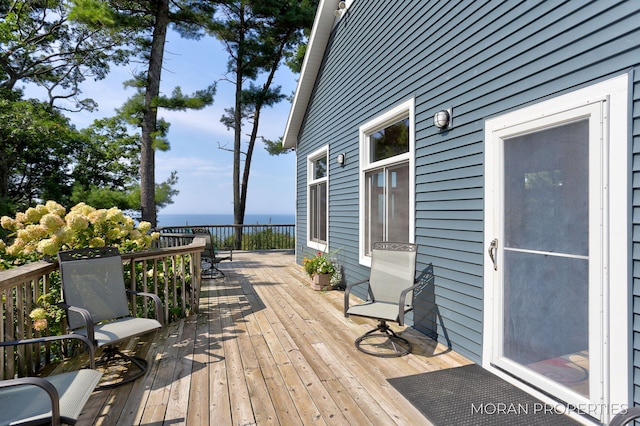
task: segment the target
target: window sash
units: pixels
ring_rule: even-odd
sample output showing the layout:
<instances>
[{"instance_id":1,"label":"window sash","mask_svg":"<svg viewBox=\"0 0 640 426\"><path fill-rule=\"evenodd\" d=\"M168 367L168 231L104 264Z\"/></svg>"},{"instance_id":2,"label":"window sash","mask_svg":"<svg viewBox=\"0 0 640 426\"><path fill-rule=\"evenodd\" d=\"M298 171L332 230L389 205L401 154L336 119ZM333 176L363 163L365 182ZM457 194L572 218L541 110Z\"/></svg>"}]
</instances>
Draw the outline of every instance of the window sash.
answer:
<instances>
[{"instance_id":1,"label":"window sash","mask_svg":"<svg viewBox=\"0 0 640 426\"><path fill-rule=\"evenodd\" d=\"M410 125L408 117L404 117L372 133L368 136L369 144L369 163L373 163L401 155L409 152L409 133Z\"/></svg>"},{"instance_id":2,"label":"window sash","mask_svg":"<svg viewBox=\"0 0 640 426\"><path fill-rule=\"evenodd\" d=\"M415 197L415 98L410 98L359 126L360 165L359 186L359 260L362 265L371 266L371 246L375 241L392 239L413 242L415 235L415 213L414 209ZM381 181L372 182L372 178L377 172L381 172L383 177L375 177ZM385 179L390 183L383 188L379 186ZM396 167L402 168L402 173L397 172ZM375 202L371 199L375 196Z\"/></svg>"},{"instance_id":3,"label":"window sash","mask_svg":"<svg viewBox=\"0 0 640 426\"><path fill-rule=\"evenodd\" d=\"M379 168L365 172L365 255L370 257L373 243L379 241L409 241L410 194L409 177L409 161Z\"/></svg>"},{"instance_id":4,"label":"window sash","mask_svg":"<svg viewBox=\"0 0 640 426\"><path fill-rule=\"evenodd\" d=\"M327 164L327 155L322 155L324 156L316 158L311 162L312 166L312 180L323 179L321 178L326 178L328 174L327 169L328 169Z\"/></svg>"},{"instance_id":5,"label":"window sash","mask_svg":"<svg viewBox=\"0 0 640 426\"><path fill-rule=\"evenodd\" d=\"M326 181L315 184L309 186L309 240L317 243L326 244L327 242L327 185Z\"/></svg>"}]
</instances>

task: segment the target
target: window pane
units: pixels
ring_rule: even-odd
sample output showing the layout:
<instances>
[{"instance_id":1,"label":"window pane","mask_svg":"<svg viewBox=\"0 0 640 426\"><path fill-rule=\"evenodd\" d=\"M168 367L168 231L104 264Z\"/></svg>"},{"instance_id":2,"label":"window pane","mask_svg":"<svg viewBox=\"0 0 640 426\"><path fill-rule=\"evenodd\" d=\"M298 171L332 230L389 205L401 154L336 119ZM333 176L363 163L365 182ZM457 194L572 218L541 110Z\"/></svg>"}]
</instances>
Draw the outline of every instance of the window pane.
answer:
<instances>
[{"instance_id":1,"label":"window pane","mask_svg":"<svg viewBox=\"0 0 640 426\"><path fill-rule=\"evenodd\" d=\"M318 228L317 237L319 242L326 243L327 239L327 186L326 181L318 185L318 217L317 230Z\"/></svg>"},{"instance_id":2,"label":"window pane","mask_svg":"<svg viewBox=\"0 0 640 426\"><path fill-rule=\"evenodd\" d=\"M409 167L408 162L387 168L376 169L365 174L366 185L365 190L366 203L365 208L365 249L366 255L370 255L371 248L374 242L381 241L409 241Z\"/></svg>"},{"instance_id":3,"label":"window pane","mask_svg":"<svg viewBox=\"0 0 640 426\"><path fill-rule=\"evenodd\" d=\"M581 255L588 255L588 149L588 119L505 140L504 149L505 179L505 199L510 201L505 208L504 215L509 217L505 231L505 247Z\"/></svg>"},{"instance_id":4,"label":"window pane","mask_svg":"<svg viewBox=\"0 0 640 426\"><path fill-rule=\"evenodd\" d=\"M309 186L310 195L309 216L310 223L309 228L310 235L309 240L326 244L327 236L327 186L325 182Z\"/></svg>"},{"instance_id":5,"label":"window pane","mask_svg":"<svg viewBox=\"0 0 640 426\"><path fill-rule=\"evenodd\" d=\"M316 224L318 219L317 216L318 207L317 206L317 185L311 185L309 188L309 238L312 242L317 240L317 228Z\"/></svg>"},{"instance_id":6,"label":"window pane","mask_svg":"<svg viewBox=\"0 0 640 426\"><path fill-rule=\"evenodd\" d=\"M385 173L383 169L380 169L366 173L365 178L366 185L365 192L365 249L366 255L370 255L371 249L374 242L384 240L385 185Z\"/></svg>"},{"instance_id":7,"label":"window pane","mask_svg":"<svg viewBox=\"0 0 640 426\"><path fill-rule=\"evenodd\" d=\"M370 135L369 134L370 154L370 162L373 162L409 152L409 118L405 118Z\"/></svg>"},{"instance_id":8,"label":"window pane","mask_svg":"<svg viewBox=\"0 0 640 426\"><path fill-rule=\"evenodd\" d=\"M531 253L505 251L504 274L504 322L503 327L504 339L503 346L504 356L588 397L589 366L588 362L589 316L588 312L589 300L588 282L589 266L588 260Z\"/></svg>"},{"instance_id":9,"label":"window pane","mask_svg":"<svg viewBox=\"0 0 640 426\"><path fill-rule=\"evenodd\" d=\"M406 163L401 165L390 168L387 172L389 186L387 192L388 204L388 224L387 241L409 241L409 165Z\"/></svg>"},{"instance_id":10,"label":"window pane","mask_svg":"<svg viewBox=\"0 0 640 426\"><path fill-rule=\"evenodd\" d=\"M318 158L313 161L313 179L319 179L327 176L327 158L328 157L325 156Z\"/></svg>"}]
</instances>

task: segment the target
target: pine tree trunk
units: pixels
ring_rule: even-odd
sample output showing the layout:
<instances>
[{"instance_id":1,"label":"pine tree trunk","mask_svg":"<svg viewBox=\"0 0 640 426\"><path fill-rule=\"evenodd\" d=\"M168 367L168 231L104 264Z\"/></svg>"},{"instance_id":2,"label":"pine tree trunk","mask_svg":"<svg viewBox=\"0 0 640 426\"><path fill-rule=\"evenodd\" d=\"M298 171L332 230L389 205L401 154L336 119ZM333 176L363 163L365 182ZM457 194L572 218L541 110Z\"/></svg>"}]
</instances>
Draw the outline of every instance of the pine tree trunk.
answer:
<instances>
[{"instance_id":1,"label":"pine tree trunk","mask_svg":"<svg viewBox=\"0 0 640 426\"><path fill-rule=\"evenodd\" d=\"M244 32L239 32L238 53L236 60L235 105L234 112L234 146L233 179L234 219L234 225L243 225L244 221L245 204L242 200L243 187L246 183L240 180L241 147L242 127L242 92L244 76ZM240 250L242 243L242 226L236 226L234 229L234 240L235 249ZM239 15L242 25L244 16L242 12Z\"/></svg>"},{"instance_id":2,"label":"pine tree trunk","mask_svg":"<svg viewBox=\"0 0 640 426\"><path fill-rule=\"evenodd\" d=\"M142 124L142 133L140 167L141 205L142 220L149 221L154 228L157 224L157 215L155 199L155 150L153 144L157 121L157 107L153 105L159 94L164 50L169 19L169 0L158 0L149 62L147 87L145 95L145 109Z\"/></svg>"}]
</instances>

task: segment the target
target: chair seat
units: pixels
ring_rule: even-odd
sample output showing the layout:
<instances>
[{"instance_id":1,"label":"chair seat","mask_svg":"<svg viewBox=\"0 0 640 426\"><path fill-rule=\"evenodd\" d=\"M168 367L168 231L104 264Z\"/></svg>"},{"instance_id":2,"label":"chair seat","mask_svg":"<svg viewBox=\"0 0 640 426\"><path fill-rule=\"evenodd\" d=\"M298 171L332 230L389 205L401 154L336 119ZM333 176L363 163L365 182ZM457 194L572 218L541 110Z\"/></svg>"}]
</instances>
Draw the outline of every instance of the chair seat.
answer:
<instances>
[{"instance_id":1,"label":"chair seat","mask_svg":"<svg viewBox=\"0 0 640 426\"><path fill-rule=\"evenodd\" d=\"M18 386L0 389L0 424L4 425L37 424L50 424L51 418L51 401L44 390L36 386ZM61 417L61 422L69 424L75 424L84 406L103 374L98 371L89 369L83 369L44 378L54 385L59 395L60 400L59 404Z\"/></svg>"},{"instance_id":2,"label":"chair seat","mask_svg":"<svg viewBox=\"0 0 640 426\"><path fill-rule=\"evenodd\" d=\"M232 258L230 255L224 256L221 257L216 254L216 256L213 260L213 263L219 263L226 260L231 260Z\"/></svg>"},{"instance_id":3,"label":"chair seat","mask_svg":"<svg viewBox=\"0 0 640 426\"><path fill-rule=\"evenodd\" d=\"M398 322L399 311L398 304L379 302L367 302L362 304L350 306L346 314L379 319ZM410 311L410 306L405 306L405 312Z\"/></svg>"},{"instance_id":4,"label":"chair seat","mask_svg":"<svg viewBox=\"0 0 640 426\"><path fill-rule=\"evenodd\" d=\"M98 347L113 344L120 340L133 337L139 335L161 328L162 324L158 321L154 319L131 317L125 317L114 321L96 325L94 326L95 338ZM83 328L72 331L75 333L81 334L86 336L86 329Z\"/></svg>"}]
</instances>

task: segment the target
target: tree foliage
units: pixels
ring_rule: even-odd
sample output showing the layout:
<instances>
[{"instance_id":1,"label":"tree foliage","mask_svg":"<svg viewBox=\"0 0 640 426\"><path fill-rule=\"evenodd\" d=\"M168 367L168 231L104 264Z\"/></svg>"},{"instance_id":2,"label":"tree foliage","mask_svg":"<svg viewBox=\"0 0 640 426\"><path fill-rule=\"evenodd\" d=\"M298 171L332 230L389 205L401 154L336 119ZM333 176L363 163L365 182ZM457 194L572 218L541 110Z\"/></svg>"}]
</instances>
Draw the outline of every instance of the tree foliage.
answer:
<instances>
[{"instance_id":1,"label":"tree foliage","mask_svg":"<svg viewBox=\"0 0 640 426\"><path fill-rule=\"evenodd\" d=\"M146 72L136 76L134 83L139 89L139 93L133 97L125 108L129 115L129 120L141 128L140 167L140 206L142 218L155 226L157 222L157 214L155 172L155 150L161 147L168 149L168 144L166 140L167 124L158 118L159 107L181 110L192 108L201 108L213 102L214 85L191 96L184 96L179 88L174 89L172 97L162 97L160 87L167 28L173 24L177 31L187 38L198 38L204 34L203 29L214 10L215 2L190 0L154 0L140 1L118 0L74 0L73 16L92 27L107 27L115 31L134 31L137 35L133 38L138 49L139 55L147 67Z\"/></svg>"},{"instance_id":2,"label":"tree foliage","mask_svg":"<svg viewBox=\"0 0 640 426\"><path fill-rule=\"evenodd\" d=\"M228 52L228 78L236 87L234 102L220 120L234 132L234 214L236 223L243 223L252 155L256 141L262 140L271 154L279 154L281 144L263 139L258 132L261 110L283 100L285 96L274 82L276 72L283 63L299 69L303 44L313 21L317 0L147 0L143 1L121 0L0 0L0 121L0 213L14 212L46 199L55 199L67 206L84 200L102 208L112 205L125 209L139 209L143 218L155 226L157 209L170 204L176 193L177 175L174 171L165 182L155 183L155 150L169 150L168 125L157 113L163 109L177 110L200 109L214 102L215 84L187 96L178 86L168 91L160 88L165 39L168 27L172 27L183 37L198 39L207 33L221 40ZM140 61L146 68L128 84L138 89L113 118L99 120L87 129L78 131L61 112L95 108L95 100L81 98L81 86L86 80L104 78L112 65ZM46 94L46 101L24 99L21 85L38 85ZM130 134L131 125L140 128L140 135Z\"/></svg>"},{"instance_id":3,"label":"tree foliage","mask_svg":"<svg viewBox=\"0 0 640 426\"><path fill-rule=\"evenodd\" d=\"M140 211L140 184L138 178L140 155L140 134L131 134L125 114L120 110L118 116L97 120L88 128L82 131L84 144L81 151L73 158L73 190L71 198L72 203L84 202L98 208L108 208L114 206L126 210ZM175 187L179 181L175 170L166 180L155 185L155 203L159 209L172 203L178 191Z\"/></svg>"},{"instance_id":4,"label":"tree foliage","mask_svg":"<svg viewBox=\"0 0 640 426\"><path fill-rule=\"evenodd\" d=\"M70 195L68 167L72 153L82 150L82 139L77 131L69 125L68 119L47 104L36 100L24 100L19 98L19 94L0 89L3 94L0 98L0 169L0 214L6 214L17 209L24 209L41 199L68 200Z\"/></svg>"},{"instance_id":5,"label":"tree foliage","mask_svg":"<svg viewBox=\"0 0 640 426\"><path fill-rule=\"evenodd\" d=\"M72 162L74 166L71 175L73 179L72 203L84 202L98 208L108 208L114 206L128 210L135 210L138 204L132 193L138 183L137 179L139 163L140 141L139 135L132 135L126 122L121 116L95 120L93 124L80 132L83 138L83 149L74 154Z\"/></svg>"},{"instance_id":6,"label":"tree foliage","mask_svg":"<svg viewBox=\"0 0 640 426\"><path fill-rule=\"evenodd\" d=\"M82 99L80 86L88 77L96 80L104 78L110 70L110 64L123 64L129 57L129 34L125 31L115 33L104 27L91 27L69 20L68 1L58 0L30 1L0 0L0 87L10 90L20 89L19 84L34 84L42 88L47 95L49 105L64 109L78 110L95 108L96 104L92 99Z\"/></svg>"}]
</instances>

